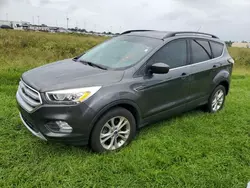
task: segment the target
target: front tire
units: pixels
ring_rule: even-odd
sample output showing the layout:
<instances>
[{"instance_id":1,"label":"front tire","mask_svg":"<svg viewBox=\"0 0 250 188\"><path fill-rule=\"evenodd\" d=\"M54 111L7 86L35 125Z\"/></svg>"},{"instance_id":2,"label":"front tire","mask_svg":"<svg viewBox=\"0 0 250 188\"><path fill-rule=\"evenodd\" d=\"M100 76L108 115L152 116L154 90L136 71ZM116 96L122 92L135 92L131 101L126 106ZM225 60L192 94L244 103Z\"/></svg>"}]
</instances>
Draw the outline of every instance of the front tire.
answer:
<instances>
[{"instance_id":1,"label":"front tire","mask_svg":"<svg viewBox=\"0 0 250 188\"><path fill-rule=\"evenodd\" d=\"M123 147L130 143L135 136L136 134L136 124L135 119L131 112L123 108L119 107L112 109L104 114L98 121L95 125L91 135L90 141L90 145L93 151L100 153L114 151L118 150Z\"/></svg>"},{"instance_id":2,"label":"front tire","mask_svg":"<svg viewBox=\"0 0 250 188\"><path fill-rule=\"evenodd\" d=\"M207 103L207 108L208 112L213 113L215 113L221 110L222 109L223 109L225 101L226 93L225 87L221 85L217 86L209 98L208 105Z\"/></svg>"}]
</instances>

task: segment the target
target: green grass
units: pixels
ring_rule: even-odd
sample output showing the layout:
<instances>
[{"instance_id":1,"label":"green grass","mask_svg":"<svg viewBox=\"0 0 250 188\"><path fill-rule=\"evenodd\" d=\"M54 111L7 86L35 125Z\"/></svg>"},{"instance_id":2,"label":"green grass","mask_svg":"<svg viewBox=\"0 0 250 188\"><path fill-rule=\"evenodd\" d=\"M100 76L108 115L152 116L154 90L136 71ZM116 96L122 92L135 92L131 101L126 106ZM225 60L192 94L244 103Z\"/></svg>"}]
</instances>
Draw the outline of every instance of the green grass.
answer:
<instances>
[{"instance_id":1,"label":"green grass","mask_svg":"<svg viewBox=\"0 0 250 188\"><path fill-rule=\"evenodd\" d=\"M19 118L15 100L15 94L20 75L28 69L56 60L73 56L106 39L97 37L36 33L12 32L0 31L0 137L0 187L89 187L210 187L245 187L250 178L250 76L250 72L245 63L237 62L232 81L231 89L226 101L224 110L216 114L210 114L195 110L159 123L143 128L135 139L130 145L119 152L101 155L93 153L86 147L82 148L44 142L33 136L22 124Z\"/></svg>"},{"instance_id":2,"label":"green grass","mask_svg":"<svg viewBox=\"0 0 250 188\"><path fill-rule=\"evenodd\" d=\"M241 64L241 66L249 66L250 64L250 48L242 48L233 47L229 48L229 50L230 54L234 57L235 61Z\"/></svg>"}]
</instances>

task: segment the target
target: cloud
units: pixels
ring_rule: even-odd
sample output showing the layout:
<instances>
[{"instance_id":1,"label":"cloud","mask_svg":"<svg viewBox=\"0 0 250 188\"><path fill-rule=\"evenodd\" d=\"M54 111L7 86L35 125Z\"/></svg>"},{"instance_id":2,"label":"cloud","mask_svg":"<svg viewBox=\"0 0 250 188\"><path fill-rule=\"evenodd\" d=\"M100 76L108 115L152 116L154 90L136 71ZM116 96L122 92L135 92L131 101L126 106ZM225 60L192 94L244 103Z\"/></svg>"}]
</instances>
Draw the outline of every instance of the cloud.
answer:
<instances>
[{"instance_id":1,"label":"cloud","mask_svg":"<svg viewBox=\"0 0 250 188\"><path fill-rule=\"evenodd\" d=\"M8 0L0 0L0 10L6 8L10 3L10 1ZM30 0L13 0L12 3L14 3L14 4L18 2L22 2L28 4L30 3Z\"/></svg>"},{"instance_id":2,"label":"cloud","mask_svg":"<svg viewBox=\"0 0 250 188\"><path fill-rule=\"evenodd\" d=\"M163 13L165 14L159 16L158 18L161 20L169 20L174 21L187 18L188 17L192 17L192 15L193 15L191 11L185 10L181 10L183 11L174 11L166 13Z\"/></svg>"},{"instance_id":3,"label":"cloud","mask_svg":"<svg viewBox=\"0 0 250 188\"><path fill-rule=\"evenodd\" d=\"M244 0L212 0L208 1L196 0L159 0L155 1L145 0L110 0L106 1L100 0L35 0L0 0L0 8L4 6L8 11L10 19L12 19L32 21L32 16L40 16L41 22L53 25L57 21L59 25L66 26L66 16L70 17L70 27L75 27L77 21L79 27L87 26L88 30L96 29L100 31L113 29L114 33L129 29L144 29L167 30L197 30L201 25L201 31L214 33L226 39L250 40L249 32L250 28L250 1ZM0 11L0 17L5 17L6 11Z\"/></svg>"},{"instance_id":4,"label":"cloud","mask_svg":"<svg viewBox=\"0 0 250 188\"><path fill-rule=\"evenodd\" d=\"M40 0L40 5L45 5L51 3L51 0Z\"/></svg>"},{"instance_id":5,"label":"cloud","mask_svg":"<svg viewBox=\"0 0 250 188\"><path fill-rule=\"evenodd\" d=\"M218 8L227 3L230 3L226 0L212 0L208 1L196 0L176 0L180 5L191 8L196 9L200 9L204 10L205 9L209 9L212 10L210 9L216 7Z\"/></svg>"},{"instance_id":6,"label":"cloud","mask_svg":"<svg viewBox=\"0 0 250 188\"><path fill-rule=\"evenodd\" d=\"M9 0L0 0L0 10L3 6L7 5L8 1Z\"/></svg>"}]
</instances>

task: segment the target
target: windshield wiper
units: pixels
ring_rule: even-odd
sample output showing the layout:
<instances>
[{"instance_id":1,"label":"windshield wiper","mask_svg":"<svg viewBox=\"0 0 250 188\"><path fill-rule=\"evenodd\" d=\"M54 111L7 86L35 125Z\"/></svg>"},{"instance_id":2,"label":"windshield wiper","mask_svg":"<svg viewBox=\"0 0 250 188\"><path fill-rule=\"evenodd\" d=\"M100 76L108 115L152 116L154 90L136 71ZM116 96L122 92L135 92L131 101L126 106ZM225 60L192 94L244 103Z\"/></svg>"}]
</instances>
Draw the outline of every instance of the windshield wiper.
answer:
<instances>
[{"instance_id":1,"label":"windshield wiper","mask_svg":"<svg viewBox=\"0 0 250 188\"><path fill-rule=\"evenodd\" d=\"M108 68L107 67L103 65L97 64L87 61L83 60L80 60L78 61L82 63L90 66L100 68L98 69L108 70Z\"/></svg>"}]
</instances>

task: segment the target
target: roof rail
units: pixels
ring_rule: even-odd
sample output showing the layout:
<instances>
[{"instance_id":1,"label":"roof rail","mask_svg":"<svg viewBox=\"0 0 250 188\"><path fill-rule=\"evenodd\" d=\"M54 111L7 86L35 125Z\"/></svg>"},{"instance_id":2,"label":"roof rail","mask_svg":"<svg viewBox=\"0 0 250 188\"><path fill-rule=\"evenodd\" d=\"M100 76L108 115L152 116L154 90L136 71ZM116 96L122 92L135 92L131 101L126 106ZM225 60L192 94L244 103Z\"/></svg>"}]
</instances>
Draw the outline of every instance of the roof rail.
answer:
<instances>
[{"instance_id":1,"label":"roof rail","mask_svg":"<svg viewBox=\"0 0 250 188\"><path fill-rule=\"evenodd\" d=\"M215 36L216 35L201 32L197 32L193 31L195 32L191 31L181 31L179 32L172 32L165 36L164 38L171 37L178 35L183 35L188 34L193 35L197 34L195 35L202 35L209 36L213 38L219 39L219 37Z\"/></svg>"},{"instance_id":2,"label":"roof rail","mask_svg":"<svg viewBox=\"0 0 250 188\"><path fill-rule=\"evenodd\" d=\"M152 31L154 30L130 30L126 31L120 34L122 35L134 32L141 32Z\"/></svg>"}]
</instances>

